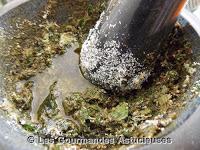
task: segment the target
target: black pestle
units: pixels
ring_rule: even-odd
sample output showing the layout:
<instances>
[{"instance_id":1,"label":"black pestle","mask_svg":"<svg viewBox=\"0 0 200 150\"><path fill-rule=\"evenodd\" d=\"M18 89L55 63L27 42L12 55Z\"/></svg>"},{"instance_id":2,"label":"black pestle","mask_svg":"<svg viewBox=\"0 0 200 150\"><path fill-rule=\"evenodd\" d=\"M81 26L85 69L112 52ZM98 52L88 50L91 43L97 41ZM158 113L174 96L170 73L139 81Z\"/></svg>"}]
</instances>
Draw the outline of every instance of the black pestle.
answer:
<instances>
[{"instance_id":1,"label":"black pestle","mask_svg":"<svg viewBox=\"0 0 200 150\"><path fill-rule=\"evenodd\" d=\"M93 83L105 89L120 92L127 92L134 89L140 89L143 82L147 80L154 68L155 62L159 56L160 52L160 45L166 38L171 31L181 10L187 0L111 0L108 9L102 13L100 18L93 29L91 29L87 39L83 44L80 57L80 66L83 73L84 77Z\"/></svg>"}]
</instances>

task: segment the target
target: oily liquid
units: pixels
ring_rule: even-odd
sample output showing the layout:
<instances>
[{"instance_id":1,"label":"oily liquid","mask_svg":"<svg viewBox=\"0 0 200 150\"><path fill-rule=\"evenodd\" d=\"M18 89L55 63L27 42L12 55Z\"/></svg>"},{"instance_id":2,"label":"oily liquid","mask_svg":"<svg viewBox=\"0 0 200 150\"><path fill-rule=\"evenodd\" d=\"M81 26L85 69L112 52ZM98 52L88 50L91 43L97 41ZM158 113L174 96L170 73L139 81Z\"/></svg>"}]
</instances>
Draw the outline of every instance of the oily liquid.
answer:
<instances>
[{"instance_id":1,"label":"oily liquid","mask_svg":"<svg viewBox=\"0 0 200 150\"><path fill-rule=\"evenodd\" d=\"M62 103L65 97L69 96L71 93L76 92L81 92L88 88L94 86L82 76L79 67L79 55L74 52L78 47L78 43L76 43L71 46L71 47L67 49L65 54L57 57L53 59L53 62L51 67L43 71L43 73L38 74L34 77L29 80L34 81L34 85L32 90L33 94L32 108L31 113L31 118L33 122L37 122L38 119L37 114L40 106L48 95L49 95L49 89L51 85L55 82L57 82L56 87L54 94L56 97L56 102L60 111L60 112L64 117L65 115Z\"/></svg>"}]
</instances>

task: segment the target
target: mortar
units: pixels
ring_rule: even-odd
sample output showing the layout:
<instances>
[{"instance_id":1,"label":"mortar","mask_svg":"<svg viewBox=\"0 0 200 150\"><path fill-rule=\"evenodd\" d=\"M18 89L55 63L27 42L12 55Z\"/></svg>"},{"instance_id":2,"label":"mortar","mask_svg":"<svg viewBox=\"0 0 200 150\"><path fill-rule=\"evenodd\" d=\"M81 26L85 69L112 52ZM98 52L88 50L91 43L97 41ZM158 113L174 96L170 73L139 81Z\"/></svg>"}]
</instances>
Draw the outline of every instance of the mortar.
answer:
<instances>
[{"instance_id":1,"label":"mortar","mask_svg":"<svg viewBox=\"0 0 200 150\"><path fill-rule=\"evenodd\" d=\"M183 149L187 149L191 148L194 149L198 149L200 145L200 129L199 125L200 121L200 110L199 106L200 102L200 98L190 99L190 103L186 106L185 110L179 118L174 122L175 126L171 126L160 136L165 136L173 138L174 143L171 145L147 145L138 149ZM10 3L3 7L0 11L0 27L4 29L7 32L12 33L16 26L16 20L17 18L33 20L37 20L41 14L42 11L47 2L46 0L17 0ZM6 113L1 111L0 127L1 131L0 136L0 147L2 150L17 149L26 150L31 149L44 149L43 145L37 145L31 144L27 142L28 133L23 131L8 117ZM179 22L185 30L187 36L190 40L192 42L194 62L200 62L198 58L200 54L200 37L199 39L200 31L200 21L185 9L179 19ZM56 13L54 18L49 19L55 21L62 23L67 21L67 10L64 5L61 4L65 1L60 0L60 6L55 11ZM3 95L5 85L3 83L3 79L0 75L1 80L0 81L1 95ZM194 83L200 79L200 71L198 70L193 80ZM0 60L1 64L3 64L3 60ZM1 74L3 71L1 68Z\"/></svg>"}]
</instances>

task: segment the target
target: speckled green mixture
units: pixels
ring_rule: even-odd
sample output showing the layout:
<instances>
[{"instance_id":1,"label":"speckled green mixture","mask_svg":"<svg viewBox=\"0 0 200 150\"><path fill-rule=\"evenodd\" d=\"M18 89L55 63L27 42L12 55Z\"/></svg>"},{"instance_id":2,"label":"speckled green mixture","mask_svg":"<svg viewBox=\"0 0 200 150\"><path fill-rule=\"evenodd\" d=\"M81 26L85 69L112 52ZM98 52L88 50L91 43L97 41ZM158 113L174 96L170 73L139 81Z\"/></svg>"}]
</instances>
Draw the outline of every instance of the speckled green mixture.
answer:
<instances>
[{"instance_id":1,"label":"speckled green mixture","mask_svg":"<svg viewBox=\"0 0 200 150\"><path fill-rule=\"evenodd\" d=\"M80 51L82 43L86 37L89 30L95 23L106 4L106 0L99 1L92 4L84 0L67 0L72 7L70 11L71 16L67 23L62 25L49 21L45 21L35 24L25 19L20 26L26 33L21 32L15 36L5 58L10 67L6 77L7 79L7 98L11 101L12 107L12 111L17 112L16 119L18 122L26 131L43 136L50 135L55 138L60 135L64 135L68 137L84 137L88 138L125 136L126 137L154 137L163 132L167 126L171 124L177 117L187 102L185 93L191 81L191 76L195 73L195 69L192 65L191 55L192 57L191 45L184 37L184 31L177 25L169 36L162 48L162 54L156 65L155 70L149 80L143 86L141 90L134 91L127 95L121 96L113 94L97 87L81 93L74 93L63 101L63 105L67 116L71 116L75 121L61 118L53 93L56 82L50 87L50 93L40 108L39 115L39 123L35 123L31 122L30 117L31 102L33 98L31 88L34 82L26 81L37 73L42 71L51 65L52 59L56 54L61 55L65 52L65 48L70 46L71 37L74 36L79 40L80 48L76 52ZM114 148L116 145L80 145L79 148L94 149L106 149ZM56 5L50 1L46 11L43 16L43 20L47 20L50 15L49 11ZM20 92L16 92L16 83L20 81L26 82ZM63 145L61 146L50 146L50 149L61 149L68 146Z\"/></svg>"}]
</instances>

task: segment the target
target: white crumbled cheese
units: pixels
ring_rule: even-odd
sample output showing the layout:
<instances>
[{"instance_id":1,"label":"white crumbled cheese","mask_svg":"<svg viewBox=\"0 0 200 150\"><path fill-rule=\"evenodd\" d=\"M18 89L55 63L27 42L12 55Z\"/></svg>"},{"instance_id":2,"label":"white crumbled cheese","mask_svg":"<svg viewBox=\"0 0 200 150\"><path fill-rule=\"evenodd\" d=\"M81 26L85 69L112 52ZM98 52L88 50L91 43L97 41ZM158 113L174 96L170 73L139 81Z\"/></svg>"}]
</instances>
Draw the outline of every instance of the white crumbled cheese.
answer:
<instances>
[{"instance_id":1,"label":"white crumbled cheese","mask_svg":"<svg viewBox=\"0 0 200 150\"><path fill-rule=\"evenodd\" d=\"M185 63L184 66L187 71L190 75L192 75L196 72L196 68L191 67L190 64Z\"/></svg>"},{"instance_id":2,"label":"white crumbled cheese","mask_svg":"<svg viewBox=\"0 0 200 150\"><path fill-rule=\"evenodd\" d=\"M200 63L196 62L195 63L194 61L193 66L200 66Z\"/></svg>"},{"instance_id":3,"label":"white crumbled cheese","mask_svg":"<svg viewBox=\"0 0 200 150\"><path fill-rule=\"evenodd\" d=\"M183 85L184 88L187 87L190 82L190 76L188 75L186 75L186 79L184 80Z\"/></svg>"},{"instance_id":4,"label":"white crumbled cheese","mask_svg":"<svg viewBox=\"0 0 200 150\"><path fill-rule=\"evenodd\" d=\"M158 120L146 120L141 126L141 127L139 128L144 129L148 127L154 125L152 126L157 126L159 122Z\"/></svg>"},{"instance_id":5,"label":"white crumbled cheese","mask_svg":"<svg viewBox=\"0 0 200 150\"><path fill-rule=\"evenodd\" d=\"M76 42L76 38L74 36L67 33L62 33L60 37L59 45L62 47L67 46L65 45L69 45L75 42Z\"/></svg>"},{"instance_id":6,"label":"white crumbled cheese","mask_svg":"<svg viewBox=\"0 0 200 150\"><path fill-rule=\"evenodd\" d=\"M191 92L195 93L195 95L200 96L200 80L195 82L193 88L192 86Z\"/></svg>"}]
</instances>

